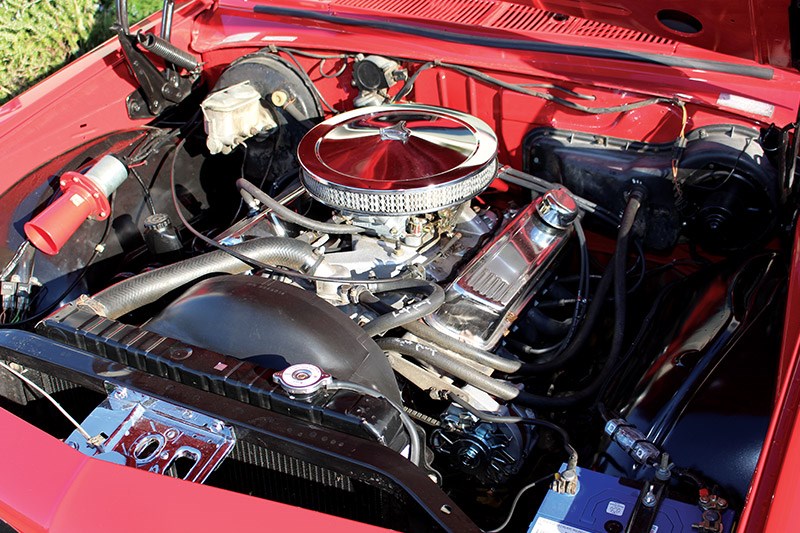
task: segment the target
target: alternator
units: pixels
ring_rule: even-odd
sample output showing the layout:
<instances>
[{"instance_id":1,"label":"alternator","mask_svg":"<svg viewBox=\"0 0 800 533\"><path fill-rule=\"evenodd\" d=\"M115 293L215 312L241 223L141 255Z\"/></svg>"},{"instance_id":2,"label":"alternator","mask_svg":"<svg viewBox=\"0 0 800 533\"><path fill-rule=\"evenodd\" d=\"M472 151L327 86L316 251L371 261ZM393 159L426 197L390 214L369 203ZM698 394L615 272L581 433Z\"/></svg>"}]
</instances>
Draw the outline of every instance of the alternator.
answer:
<instances>
[{"instance_id":1,"label":"alternator","mask_svg":"<svg viewBox=\"0 0 800 533\"><path fill-rule=\"evenodd\" d=\"M489 423L480 421L459 406L452 405L442 418L442 428L435 431L432 436L432 446L436 451L449 460L451 466L486 485L492 486L501 484L519 471L529 446L523 446L523 436L519 428L513 425Z\"/></svg>"}]
</instances>

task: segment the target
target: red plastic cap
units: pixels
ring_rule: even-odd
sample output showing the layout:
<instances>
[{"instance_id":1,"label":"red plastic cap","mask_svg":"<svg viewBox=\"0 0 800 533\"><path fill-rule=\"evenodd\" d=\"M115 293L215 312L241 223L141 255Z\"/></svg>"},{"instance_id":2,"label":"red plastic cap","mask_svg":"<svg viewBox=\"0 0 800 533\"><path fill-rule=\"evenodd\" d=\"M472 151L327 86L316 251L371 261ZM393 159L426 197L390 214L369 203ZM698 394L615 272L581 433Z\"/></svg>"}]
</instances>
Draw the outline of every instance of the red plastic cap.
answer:
<instances>
[{"instance_id":1,"label":"red plastic cap","mask_svg":"<svg viewBox=\"0 0 800 533\"><path fill-rule=\"evenodd\" d=\"M61 181L62 194L35 217L24 225L24 231L27 237L36 248L49 255L56 255L64 245L87 218L91 216L100 220L107 218L110 210L107 199L90 179L78 173L65 173Z\"/></svg>"}]
</instances>

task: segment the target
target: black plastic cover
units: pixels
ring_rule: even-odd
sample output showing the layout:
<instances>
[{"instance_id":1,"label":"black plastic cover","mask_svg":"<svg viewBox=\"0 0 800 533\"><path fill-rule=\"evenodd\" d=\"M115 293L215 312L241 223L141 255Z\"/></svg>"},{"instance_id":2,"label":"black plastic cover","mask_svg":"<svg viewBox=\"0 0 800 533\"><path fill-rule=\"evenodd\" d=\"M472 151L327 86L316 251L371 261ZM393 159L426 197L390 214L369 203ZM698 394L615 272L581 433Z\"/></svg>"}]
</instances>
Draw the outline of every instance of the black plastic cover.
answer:
<instances>
[{"instance_id":1,"label":"black plastic cover","mask_svg":"<svg viewBox=\"0 0 800 533\"><path fill-rule=\"evenodd\" d=\"M316 365L336 378L355 382L374 388L394 400L400 402L399 389L388 359L372 338L343 313L311 292L281 282L254 276L237 275L215 277L197 283L145 326L146 330L257 364L262 367L280 370L294 364L307 363Z\"/></svg>"}]
</instances>

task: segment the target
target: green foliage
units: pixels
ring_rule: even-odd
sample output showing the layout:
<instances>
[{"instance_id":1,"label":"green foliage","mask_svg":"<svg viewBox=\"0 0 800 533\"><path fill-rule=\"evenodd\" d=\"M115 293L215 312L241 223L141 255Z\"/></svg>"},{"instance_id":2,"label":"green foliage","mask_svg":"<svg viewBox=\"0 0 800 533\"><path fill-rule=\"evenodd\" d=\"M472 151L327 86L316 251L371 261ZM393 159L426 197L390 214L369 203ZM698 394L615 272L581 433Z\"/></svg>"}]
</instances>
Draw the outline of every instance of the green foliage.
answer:
<instances>
[{"instance_id":1,"label":"green foliage","mask_svg":"<svg viewBox=\"0 0 800 533\"><path fill-rule=\"evenodd\" d=\"M0 0L0 103L4 102L73 59L98 45L111 36L109 28L117 18L113 0ZM161 0L129 0L129 20L133 23L160 9L162 4Z\"/></svg>"}]
</instances>

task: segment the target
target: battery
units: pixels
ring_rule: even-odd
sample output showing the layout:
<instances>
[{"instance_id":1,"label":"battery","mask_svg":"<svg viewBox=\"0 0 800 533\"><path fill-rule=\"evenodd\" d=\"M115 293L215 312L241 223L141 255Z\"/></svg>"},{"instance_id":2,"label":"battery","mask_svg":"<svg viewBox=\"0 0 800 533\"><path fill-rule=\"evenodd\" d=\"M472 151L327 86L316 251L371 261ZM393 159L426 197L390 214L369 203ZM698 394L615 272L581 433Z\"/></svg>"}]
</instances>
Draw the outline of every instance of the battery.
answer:
<instances>
[{"instance_id":1,"label":"battery","mask_svg":"<svg viewBox=\"0 0 800 533\"><path fill-rule=\"evenodd\" d=\"M579 483L576 495L562 494L549 489L527 533L621 533L625 531L639 497L639 488L623 484L619 478L585 469L577 468ZM703 510L699 506L685 503L667 498L662 501L650 533L673 533L699 531L692 525L701 523ZM731 532L735 513L729 509L722 512L722 531Z\"/></svg>"}]
</instances>

